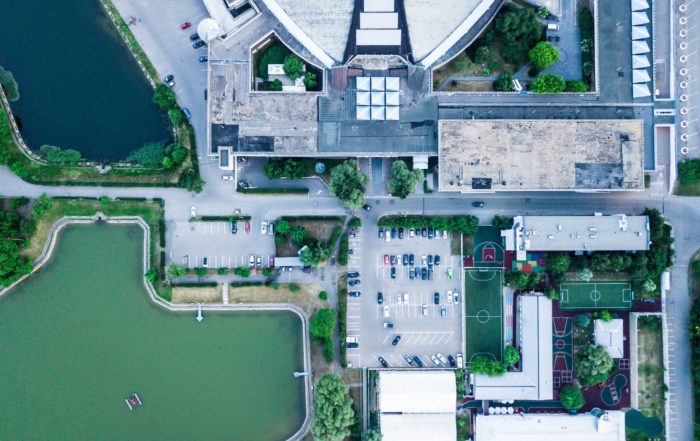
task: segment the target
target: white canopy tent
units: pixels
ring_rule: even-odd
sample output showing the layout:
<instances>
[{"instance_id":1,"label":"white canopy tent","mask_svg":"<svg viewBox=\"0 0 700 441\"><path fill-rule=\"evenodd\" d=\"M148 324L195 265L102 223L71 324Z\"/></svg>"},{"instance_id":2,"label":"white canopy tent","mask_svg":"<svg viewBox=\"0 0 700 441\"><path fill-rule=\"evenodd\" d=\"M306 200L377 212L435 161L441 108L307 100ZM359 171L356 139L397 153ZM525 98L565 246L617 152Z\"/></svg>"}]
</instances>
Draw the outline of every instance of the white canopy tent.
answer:
<instances>
[{"instance_id":1,"label":"white canopy tent","mask_svg":"<svg viewBox=\"0 0 700 441\"><path fill-rule=\"evenodd\" d=\"M633 84L633 98L640 98L652 96L651 95L649 88L646 84Z\"/></svg>"},{"instance_id":2,"label":"white canopy tent","mask_svg":"<svg viewBox=\"0 0 700 441\"><path fill-rule=\"evenodd\" d=\"M386 95L386 105L389 106L398 106L399 104L399 92L390 91L392 92L387 91L385 97Z\"/></svg>"},{"instance_id":3,"label":"white canopy tent","mask_svg":"<svg viewBox=\"0 0 700 441\"><path fill-rule=\"evenodd\" d=\"M383 106L385 103L385 94L384 92L372 91L371 94L371 105L374 106Z\"/></svg>"},{"instance_id":4,"label":"white canopy tent","mask_svg":"<svg viewBox=\"0 0 700 441\"><path fill-rule=\"evenodd\" d=\"M359 106L369 106L370 104L370 92L366 91L360 91L356 92L356 104Z\"/></svg>"},{"instance_id":5,"label":"white canopy tent","mask_svg":"<svg viewBox=\"0 0 700 441\"><path fill-rule=\"evenodd\" d=\"M397 77L386 77L386 90L389 91L399 91L400 89L400 79Z\"/></svg>"},{"instance_id":6,"label":"white canopy tent","mask_svg":"<svg viewBox=\"0 0 700 441\"><path fill-rule=\"evenodd\" d=\"M646 41L632 41L632 54L634 55L645 54L650 52L650 49Z\"/></svg>"},{"instance_id":7,"label":"white canopy tent","mask_svg":"<svg viewBox=\"0 0 700 441\"><path fill-rule=\"evenodd\" d=\"M357 77L356 80L357 90L364 91L369 91L370 89L370 81L371 81L369 77Z\"/></svg>"},{"instance_id":8,"label":"white canopy tent","mask_svg":"<svg viewBox=\"0 0 700 441\"><path fill-rule=\"evenodd\" d=\"M374 91L384 91L385 89L385 77L371 77L371 90Z\"/></svg>"},{"instance_id":9,"label":"white canopy tent","mask_svg":"<svg viewBox=\"0 0 700 441\"><path fill-rule=\"evenodd\" d=\"M633 26L642 25L649 23L650 21L646 12L632 12L632 24Z\"/></svg>"},{"instance_id":10,"label":"white canopy tent","mask_svg":"<svg viewBox=\"0 0 700 441\"><path fill-rule=\"evenodd\" d=\"M356 119L359 120L370 120L370 106L357 106L356 109Z\"/></svg>"},{"instance_id":11,"label":"white canopy tent","mask_svg":"<svg viewBox=\"0 0 700 441\"><path fill-rule=\"evenodd\" d=\"M611 357L615 359L624 358L624 343L625 339L622 319L614 319L608 322L598 319L594 320L594 333L596 346L597 345L603 346Z\"/></svg>"},{"instance_id":12,"label":"white canopy tent","mask_svg":"<svg viewBox=\"0 0 700 441\"><path fill-rule=\"evenodd\" d=\"M632 63L633 69L635 69L646 68L650 66L650 63L647 56L645 55L633 55L632 59Z\"/></svg>"},{"instance_id":13,"label":"white canopy tent","mask_svg":"<svg viewBox=\"0 0 700 441\"><path fill-rule=\"evenodd\" d=\"M648 9L649 7L647 0L631 0L631 10L634 11L639 11Z\"/></svg>"},{"instance_id":14,"label":"white canopy tent","mask_svg":"<svg viewBox=\"0 0 700 441\"><path fill-rule=\"evenodd\" d=\"M651 81L651 79L648 73L647 69L634 69L633 72L633 83L645 83Z\"/></svg>"},{"instance_id":15,"label":"white canopy tent","mask_svg":"<svg viewBox=\"0 0 700 441\"><path fill-rule=\"evenodd\" d=\"M372 106L371 109L371 119L374 120L385 120L385 107L383 106Z\"/></svg>"},{"instance_id":16,"label":"white canopy tent","mask_svg":"<svg viewBox=\"0 0 700 441\"><path fill-rule=\"evenodd\" d=\"M640 26L632 26L632 30L631 34L632 36L632 40L641 40L649 38L650 36L646 26L642 25Z\"/></svg>"},{"instance_id":17,"label":"white canopy tent","mask_svg":"<svg viewBox=\"0 0 700 441\"><path fill-rule=\"evenodd\" d=\"M399 119L399 107L397 106L387 106L386 108L386 112L385 116L386 120L391 120L398 121Z\"/></svg>"}]
</instances>

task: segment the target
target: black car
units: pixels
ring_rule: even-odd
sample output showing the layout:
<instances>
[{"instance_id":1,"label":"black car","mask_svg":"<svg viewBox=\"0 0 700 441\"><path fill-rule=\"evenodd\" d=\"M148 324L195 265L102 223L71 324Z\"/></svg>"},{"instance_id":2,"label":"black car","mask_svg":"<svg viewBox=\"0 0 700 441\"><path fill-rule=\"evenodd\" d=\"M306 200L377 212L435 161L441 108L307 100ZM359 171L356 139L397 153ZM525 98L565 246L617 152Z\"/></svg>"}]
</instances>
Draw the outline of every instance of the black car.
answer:
<instances>
[{"instance_id":1,"label":"black car","mask_svg":"<svg viewBox=\"0 0 700 441\"><path fill-rule=\"evenodd\" d=\"M427 228L425 227L423 228L422 228L421 232L421 236L423 237L427 237Z\"/></svg>"},{"instance_id":2,"label":"black car","mask_svg":"<svg viewBox=\"0 0 700 441\"><path fill-rule=\"evenodd\" d=\"M349 286L357 286L361 283L359 279L353 279L355 280L350 280L348 283Z\"/></svg>"},{"instance_id":3,"label":"black car","mask_svg":"<svg viewBox=\"0 0 700 441\"><path fill-rule=\"evenodd\" d=\"M433 239L433 237L434 231L432 227L429 227L427 231L427 235L428 239Z\"/></svg>"},{"instance_id":4,"label":"black car","mask_svg":"<svg viewBox=\"0 0 700 441\"><path fill-rule=\"evenodd\" d=\"M171 74L169 74L163 77L163 81L164 83L168 83L174 80L174 76Z\"/></svg>"},{"instance_id":5,"label":"black car","mask_svg":"<svg viewBox=\"0 0 700 441\"><path fill-rule=\"evenodd\" d=\"M388 362L381 356L379 356L378 359L383 368L387 368L388 366Z\"/></svg>"},{"instance_id":6,"label":"black car","mask_svg":"<svg viewBox=\"0 0 700 441\"><path fill-rule=\"evenodd\" d=\"M472 202L471 206L472 204L473 207L482 208L485 206L485 203L481 201L475 201L476 202Z\"/></svg>"},{"instance_id":7,"label":"black car","mask_svg":"<svg viewBox=\"0 0 700 441\"><path fill-rule=\"evenodd\" d=\"M347 274L348 279L349 278L358 278L360 277L360 273L358 272L351 272Z\"/></svg>"},{"instance_id":8,"label":"black car","mask_svg":"<svg viewBox=\"0 0 700 441\"><path fill-rule=\"evenodd\" d=\"M433 264L433 255L427 255L427 263L428 267L431 267Z\"/></svg>"},{"instance_id":9,"label":"black car","mask_svg":"<svg viewBox=\"0 0 700 441\"><path fill-rule=\"evenodd\" d=\"M424 364L423 363L421 359L417 356L413 356L413 360L418 366L422 368Z\"/></svg>"},{"instance_id":10,"label":"black car","mask_svg":"<svg viewBox=\"0 0 700 441\"><path fill-rule=\"evenodd\" d=\"M372 208L369 204L365 204L364 206L363 204L363 209L364 209L369 212L370 210L371 212Z\"/></svg>"},{"instance_id":11,"label":"black car","mask_svg":"<svg viewBox=\"0 0 700 441\"><path fill-rule=\"evenodd\" d=\"M410 366L414 366L415 364L414 359L409 355L404 355L404 358L408 365Z\"/></svg>"},{"instance_id":12,"label":"black car","mask_svg":"<svg viewBox=\"0 0 700 441\"><path fill-rule=\"evenodd\" d=\"M346 343L346 348L351 349L360 347L359 346L359 344L354 342L350 342L352 343Z\"/></svg>"},{"instance_id":13,"label":"black car","mask_svg":"<svg viewBox=\"0 0 700 441\"><path fill-rule=\"evenodd\" d=\"M392 346L397 346L401 339L401 337L400 335L396 335L394 339L392 341Z\"/></svg>"},{"instance_id":14,"label":"black car","mask_svg":"<svg viewBox=\"0 0 700 441\"><path fill-rule=\"evenodd\" d=\"M440 255L435 255L434 258L434 265L440 265Z\"/></svg>"},{"instance_id":15,"label":"black car","mask_svg":"<svg viewBox=\"0 0 700 441\"><path fill-rule=\"evenodd\" d=\"M189 37L191 41L195 41L200 40L200 36L196 32L192 34Z\"/></svg>"},{"instance_id":16,"label":"black car","mask_svg":"<svg viewBox=\"0 0 700 441\"><path fill-rule=\"evenodd\" d=\"M415 275L415 270L414 268L410 268L409 273L409 278L410 280L414 280L416 273Z\"/></svg>"},{"instance_id":17,"label":"black car","mask_svg":"<svg viewBox=\"0 0 700 441\"><path fill-rule=\"evenodd\" d=\"M398 237L399 239L403 239L404 235L404 230L403 228L399 228L398 231Z\"/></svg>"},{"instance_id":18,"label":"black car","mask_svg":"<svg viewBox=\"0 0 700 441\"><path fill-rule=\"evenodd\" d=\"M378 231L378 239L383 240L384 238L384 232L383 228L379 228Z\"/></svg>"},{"instance_id":19,"label":"black car","mask_svg":"<svg viewBox=\"0 0 700 441\"><path fill-rule=\"evenodd\" d=\"M237 222L232 222L230 223L231 229L231 233L233 234L237 234Z\"/></svg>"},{"instance_id":20,"label":"black car","mask_svg":"<svg viewBox=\"0 0 700 441\"><path fill-rule=\"evenodd\" d=\"M199 40L194 43L193 43L192 47L196 49L199 48L200 48L206 44L204 41L200 40Z\"/></svg>"},{"instance_id":21,"label":"black car","mask_svg":"<svg viewBox=\"0 0 700 441\"><path fill-rule=\"evenodd\" d=\"M392 279L396 279L397 275L396 271L396 267L392 266L391 269L391 277Z\"/></svg>"},{"instance_id":22,"label":"black car","mask_svg":"<svg viewBox=\"0 0 700 441\"><path fill-rule=\"evenodd\" d=\"M407 254L403 254L402 257L402 265L404 266L408 266L408 256Z\"/></svg>"},{"instance_id":23,"label":"black car","mask_svg":"<svg viewBox=\"0 0 700 441\"><path fill-rule=\"evenodd\" d=\"M396 229L394 228L392 228L391 231L391 237L392 239L396 239L398 237L398 233Z\"/></svg>"},{"instance_id":24,"label":"black car","mask_svg":"<svg viewBox=\"0 0 700 441\"><path fill-rule=\"evenodd\" d=\"M410 254L409 257L409 265L412 266L413 266L415 262L415 258L414 254Z\"/></svg>"},{"instance_id":25,"label":"black car","mask_svg":"<svg viewBox=\"0 0 700 441\"><path fill-rule=\"evenodd\" d=\"M361 296L361 292L359 291L351 291L347 294L351 297L359 297Z\"/></svg>"},{"instance_id":26,"label":"black car","mask_svg":"<svg viewBox=\"0 0 700 441\"><path fill-rule=\"evenodd\" d=\"M422 280L426 280L428 275L428 272L426 267L423 267L421 270L421 278Z\"/></svg>"},{"instance_id":27,"label":"black car","mask_svg":"<svg viewBox=\"0 0 700 441\"><path fill-rule=\"evenodd\" d=\"M440 303L440 294L437 292L435 292L434 295L434 303L435 305L439 305Z\"/></svg>"},{"instance_id":28,"label":"black car","mask_svg":"<svg viewBox=\"0 0 700 441\"><path fill-rule=\"evenodd\" d=\"M448 355L448 360L450 367L456 367L456 362L455 358L451 355Z\"/></svg>"},{"instance_id":29,"label":"black car","mask_svg":"<svg viewBox=\"0 0 700 441\"><path fill-rule=\"evenodd\" d=\"M203 55L199 56L199 62L202 63L207 62L208 60L208 56L206 55Z\"/></svg>"},{"instance_id":30,"label":"black car","mask_svg":"<svg viewBox=\"0 0 700 441\"><path fill-rule=\"evenodd\" d=\"M383 304L383 296L382 292L378 292L377 295L377 302L379 305Z\"/></svg>"},{"instance_id":31,"label":"black car","mask_svg":"<svg viewBox=\"0 0 700 441\"><path fill-rule=\"evenodd\" d=\"M396 255L392 255L394 254L390 255L390 263L392 266L396 265L397 262Z\"/></svg>"}]
</instances>

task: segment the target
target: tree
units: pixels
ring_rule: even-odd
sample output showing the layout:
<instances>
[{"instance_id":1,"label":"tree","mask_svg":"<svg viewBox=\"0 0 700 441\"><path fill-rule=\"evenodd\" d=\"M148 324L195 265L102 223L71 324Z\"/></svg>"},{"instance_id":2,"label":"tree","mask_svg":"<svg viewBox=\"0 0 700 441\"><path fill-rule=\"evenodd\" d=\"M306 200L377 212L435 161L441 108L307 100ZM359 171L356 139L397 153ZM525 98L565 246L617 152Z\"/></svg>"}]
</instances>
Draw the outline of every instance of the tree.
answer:
<instances>
[{"instance_id":1,"label":"tree","mask_svg":"<svg viewBox=\"0 0 700 441\"><path fill-rule=\"evenodd\" d=\"M562 76L550 73L546 73L541 75L531 82L529 88L538 94L557 94L563 92L565 89L565 81Z\"/></svg>"},{"instance_id":2,"label":"tree","mask_svg":"<svg viewBox=\"0 0 700 441\"><path fill-rule=\"evenodd\" d=\"M336 314L335 310L328 308L321 308L313 315L310 321L309 330L312 336L321 339L331 339L336 322Z\"/></svg>"},{"instance_id":3,"label":"tree","mask_svg":"<svg viewBox=\"0 0 700 441\"><path fill-rule=\"evenodd\" d=\"M20 96L17 83L11 71L7 70L0 66L0 84L5 92L7 98L10 102L14 102L19 100Z\"/></svg>"},{"instance_id":4,"label":"tree","mask_svg":"<svg viewBox=\"0 0 700 441\"><path fill-rule=\"evenodd\" d=\"M364 441L380 441L382 440L382 436L380 431L374 429L370 429L370 430L364 433L362 439Z\"/></svg>"},{"instance_id":5,"label":"tree","mask_svg":"<svg viewBox=\"0 0 700 441\"><path fill-rule=\"evenodd\" d=\"M43 217L48 210L53 206L53 201L46 193L42 193L37 199L36 202L32 208L32 213L35 219L39 219Z\"/></svg>"},{"instance_id":6,"label":"tree","mask_svg":"<svg viewBox=\"0 0 700 441\"><path fill-rule=\"evenodd\" d=\"M503 358L506 365L511 366L516 364L520 359L520 353L518 349L511 345L507 345L504 350Z\"/></svg>"},{"instance_id":7,"label":"tree","mask_svg":"<svg viewBox=\"0 0 700 441\"><path fill-rule=\"evenodd\" d=\"M275 79L272 81L267 83L267 90L270 91L282 91L283 85L283 84L279 79Z\"/></svg>"},{"instance_id":8,"label":"tree","mask_svg":"<svg viewBox=\"0 0 700 441\"><path fill-rule=\"evenodd\" d=\"M504 364L492 359L486 357L481 355L478 355L474 357L469 365L469 369L471 373L476 374L481 374L491 376L499 376L505 374L507 370L506 366Z\"/></svg>"},{"instance_id":9,"label":"tree","mask_svg":"<svg viewBox=\"0 0 700 441\"><path fill-rule=\"evenodd\" d=\"M537 16L532 8L528 8L520 7L510 3L506 7L503 13L499 14L495 23L495 28L506 43L514 43L520 41L524 42L528 47L541 39L543 31L543 27L539 22Z\"/></svg>"},{"instance_id":10,"label":"tree","mask_svg":"<svg viewBox=\"0 0 700 441\"><path fill-rule=\"evenodd\" d=\"M361 219L357 217L353 217L348 223L348 227L351 228L360 228L362 224L362 223Z\"/></svg>"},{"instance_id":11,"label":"tree","mask_svg":"<svg viewBox=\"0 0 700 441\"><path fill-rule=\"evenodd\" d=\"M233 269L233 274L236 276L242 277L246 278L250 276L252 272L251 268L246 266L241 266Z\"/></svg>"},{"instance_id":12,"label":"tree","mask_svg":"<svg viewBox=\"0 0 700 441\"><path fill-rule=\"evenodd\" d=\"M283 161L283 176L292 179L299 179L305 176L306 174L304 166L302 162L295 160L291 158L288 158Z\"/></svg>"},{"instance_id":13,"label":"tree","mask_svg":"<svg viewBox=\"0 0 700 441\"><path fill-rule=\"evenodd\" d=\"M228 274L229 269L226 267L219 267L217 270L217 274L221 276L224 276Z\"/></svg>"},{"instance_id":14,"label":"tree","mask_svg":"<svg viewBox=\"0 0 700 441\"><path fill-rule=\"evenodd\" d=\"M532 65L536 70L541 70L559 61L560 57L559 51L555 46L548 42L539 42L529 51L528 55Z\"/></svg>"},{"instance_id":15,"label":"tree","mask_svg":"<svg viewBox=\"0 0 700 441\"><path fill-rule=\"evenodd\" d=\"M157 269L152 267L145 274L145 276L146 280L152 283L155 282L158 277L158 271Z\"/></svg>"},{"instance_id":16,"label":"tree","mask_svg":"<svg viewBox=\"0 0 700 441\"><path fill-rule=\"evenodd\" d=\"M391 169L391 177L388 183L389 190L392 195L401 199L405 199L408 195L414 191L417 184L423 181L423 174L421 170L409 170L406 164L403 160L397 160L393 162Z\"/></svg>"},{"instance_id":17,"label":"tree","mask_svg":"<svg viewBox=\"0 0 700 441\"><path fill-rule=\"evenodd\" d=\"M200 278L206 276L207 272L207 268L202 267L199 267L195 268L195 274Z\"/></svg>"},{"instance_id":18,"label":"tree","mask_svg":"<svg viewBox=\"0 0 700 441\"><path fill-rule=\"evenodd\" d=\"M163 158L162 163L163 168L164 168L167 170L171 170L174 165L172 158L167 156Z\"/></svg>"},{"instance_id":19,"label":"tree","mask_svg":"<svg viewBox=\"0 0 700 441\"><path fill-rule=\"evenodd\" d=\"M291 229L291 224L286 220L282 219L277 222L275 230L276 234L281 235L285 235L289 233Z\"/></svg>"},{"instance_id":20,"label":"tree","mask_svg":"<svg viewBox=\"0 0 700 441\"><path fill-rule=\"evenodd\" d=\"M328 299L328 295L326 291L320 291L319 294L319 299L325 301Z\"/></svg>"},{"instance_id":21,"label":"tree","mask_svg":"<svg viewBox=\"0 0 700 441\"><path fill-rule=\"evenodd\" d=\"M184 115L182 111L178 108L172 108L168 110L168 116L172 124L176 127L180 125L184 118Z\"/></svg>"},{"instance_id":22,"label":"tree","mask_svg":"<svg viewBox=\"0 0 700 441\"><path fill-rule=\"evenodd\" d=\"M314 422L312 428L312 433L315 440L322 441L341 441L350 435L350 428L354 421L354 412L352 408L352 401L348 387L337 374L329 373L322 376L316 383L314 389Z\"/></svg>"},{"instance_id":23,"label":"tree","mask_svg":"<svg viewBox=\"0 0 700 441\"><path fill-rule=\"evenodd\" d=\"M570 258L569 254L563 252L552 254L547 256L546 261L546 269L555 274L564 274L568 269L570 265Z\"/></svg>"},{"instance_id":24,"label":"tree","mask_svg":"<svg viewBox=\"0 0 700 441\"><path fill-rule=\"evenodd\" d=\"M570 80L566 81L566 85L565 92L579 93L588 92L590 87L584 82L579 80Z\"/></svg>"},{"instance_id":25,"label":"tree","mask_svg":"<svg viewBox=\"0 0 700 441\"><path fill-rule=\"evenodd\" d=\"M497 80L495 81L493 86L495 91L504 92L511 92L515 90L513 83L513 76L511 72L507 70L503 70L500 74Z\"/></svg>"},{"instance_id":26,"label":"tree","mask_svg":"<svg viewBox=\"0 0 700 441\"><path fill-rule=\"evenodd\" d=\"M306 266L317 266L326 261L330 257L331 251L329 247L319 241L315 241L315 243L310 243L307 247L303 249L299 255L301 262Z\"/></svg>"},{"instance_id":27,"label":"tree","mask_svg":"<svg viewBox=\"0 0 700 441\"><path fill-rule=\"evenodd\" d=\"M613 320L614 317L613 316L609 311L605 310L602 310L598 315L598 316L601 320L605 322L609 322Z\"/></svg>"},{"instance_id":28,"label":"tree","mask_svg":"<svg viewBox=\"0 0 700 441\"><path fill-rule=\"evenodd\" d=\"M540 18L543 19L547 19L549 15L549 12L547 8L545 7L538 7L536 11L536 15Z\"/></svg>"},{"instance_id":29,"label":"tree","mask_svg":"<svg viewBox=\"0 0 700 441\"><path fill-rule=\"evenodd\" d=\"M166 272L167 276L171 279L176 279L184 276L187 274L188 270L187 266L183 265L173 264L169 264L171 265L166 266Z\"/></svg>"},{"instance_id":30,"label":"tree","mask_svg":"<svg viewBox=\"0 0 700 441\"><path fill-rule=\"evenodd\" d=\"M264 268L262 269L262 273L264 277L271 277L273 274L273 269L268 267L269 268Z\"/></svg>"},{"instance_id":31,"label":"tree","mask_svg":"<svg viewBox=\"0 0 700 441\"><path fill-rule=\"evenodd\" d=\"M525 289L527 286L529 280L529 276L527 272L507 270L504 276L504 281L507 285L514 286L520 289Z\"/></svg>"},{"instance_id":32,"label":"tree","mask_svg":"<svg viewBox=\"0 0 700 441\"><path fill-rule=\"evenodd\" d=\"M645 279L642 286L645 291L649 293L656 291L657 287L655 282L651 279L646 278L648 279Z\"/></svg>"},{"instance_id":33,"label":"tree","mask_svg":"<svg viewBox=\"0 0 700 441\"><path fill-rule=\"evenodd\" d=\"M342 163L334 167L331 171L330 189L331 193L339 198L343 204L349 208L360 208L364 203L364 199L365 185L368 179L368 176L358 170L358 162L355 160L347 160Z\"/></svg>"},{"instance_id":34,"label":"tree","mask_svg":"<svg viewBox=\"0 0 700 441\"><path fill-rule=\"evenodd\" d=\"M178 180L178 187L186 188L189 191L193 191L199 194L203 189L203 185L206 183L201 178L197 170L191 167L187 167L182 171Z\"/></svg>"},{"instance_id":35,"label":"tree","mask_svg":"<svg viewBox=\"0 0 700 441\"><path fill-rule=\"evenodd\" d=\"M590 318L585 314L577 314L575 317L575 323L577 327L587 327L590 322Z\"/></svg>"},{"instance_id":36,"label":"tree","mask_svg":"<svg viewBox=\"0 0 700 441\"><path fill-rule=\"evenodd\" d=\"M566 409L571 410L577 410L581 408L585 405L585 400L584 396L582 392L579 388L572 386L568 385L561 388L560 393L560 399L561 403Z\"/></svg>"},{"instance_id":37,"label":"tree","mask_svg":"<svg viewBox=\"0 0 700 441\"><path fill-rule=\"evenodd\" d=\"M303 81L305 86L307 90L313 90L315 89L317 85L317 81L315 73L307 72L304 77Z\"/></svg>"},{"instance_id":38,"label":"tree","mask_svg":"<svg viewBox=\"0 0 700 441\"><path fill-rule=\"evenodd\" d=\"M16 281L21 276L30 272L32 267L31 261L25 258L20 255L20 247L16 241L2 240L4 241L0 241L0 286L7 286Z\"/></svg>"},{"instance_id":39,"label":"tree","mask_svg":"<svg viewBox=\"0 0 700 441\"><path fill-rule=\"evenodd\" d=\"M557 291L552 287L551 286L547 286L544 291L545 295L551 300L559 300L559 296Z\"/></svg>"},{"instance_id":40,"label":"tree","mask_svg":"<svg viewBox=\"0 0 700 441\"><path fill-rule=\"evenodd\" d=\"M577 277L581 280L586 282L590 281L593 277L593 272L588 268L582 268L577 271Z\"/></svg>"},{"instance_id":41,"label":"tree","mask_svg":"<svg viewBox=\"0 0 700 441\"><path fill-rule=\"evenodd\" d=\"M512 228L513 222L513 218L506 216L495 215L493 218L491 223L493 227L503 230L504 229L508 229Z\"/></svg>"},{"instance_id":42,"label":"tree","mask_svg":"<svg viewBox=\"0 0 700 441\"><path fill-rule=\"evenodd\" d=\"M172 159L175 164L180 164L186 160L188 153L187 149L183 147L175 145L176 147L172 152L171 157L172 155Z\"/></svg>"},{"instance_id":43,"label":"tree","mask_svg":"<svg viewBox=\"0 0 700 441\"><path fill-rule=\"evenodd\" d=\"M295 80L300 77L301 73L304 68L304 63L297 55L291 54L285 57L283 65L283 69L285 73L291 80Z\"/></svg>"},{"instance_id":44,"label":"tree","mask_svg":"<svg viewBox=\"0 0 700 441\"><path fill-rule=\"evenodd\" d=\"M160 84L155 87L153 98L153 102L159 106L162 110L167 111L171 109L177 108L177 103L175 94L171 88L164 84Z\"/></svg>"},{"instance_id":45,"label":"tree","mask_svg":"<svg viewBox=\"0 0 700 441\"><path fill-rule=\"evenodd\" d=\"M289 283L287 286L288 290L293 293L299 292L301 290L301 286L299 284L295 283Z\"/></svg>"},{"instance_id":46,"label":"tree","mask_svg":"<svg viewBox=\"0 0 700 441\"><path fill-rule=\"evenodd\" d=\"M285 58L290 52L281 42L275 41L267 47L262 50L256 60L257 68L257 75L264 79L268 79L268 68L269 64L281 64L284 62Z\"/></svg>"},{"instance_id":47,"label":"tree","mask_svg":"<svg viewBox=\"0 0 700 441\"><path fill-rule=\"evenodd\" d=\"M268 179L273 180L280 179L284 174L284 170L283 165L281 160L268 160L263 167L263 171L265 175Z\"/></svg>"},{"instance_id":48,"label":"tree","mask_svg":"<svg viewBox=\"0 0 700 441\"><path fill-rule=\"evenodd\" d=\"M127 161L136 163L145 166L156 167L162 164L163 159L165 156L165 145L161 142L144 143L141 147L131 152L127 158Z\"/></svg>"},{"instance_id":49,"label":"tree","mask_svg":"<svg viewBox=\"0 0 700 441\"><path fill-rule=\"evenodd\" d=\"M291 237L294 243L298 244L299 245L303 244L308 234L306 229L302 226L298 225L291 230Z\"/></svg>"},{"instance_id":50,"label":"tree","mask_svg":"<svg viewBox=\"0 0 700 441\"><path fill-rule=\"evenodd\" d=\"M475 216L467 215L465 216L456 216L452 219L452 223L451 232L466 235L473 235L478 230L479 226L479 219Z\"/></svg>"},{"instance_id":51,"label":"tree","mask_svg":"<svg viewBox=\"0 0 700 441\"><path fill-rule=\"evenodd\" d=\"M49 145L42 145L40 148L40 153L44 160L50 163L65 164L74 165L83 160L81 153L76 150L70 149L61 149L60 147Z\"/></svg>"},{"instance_id":52,"label":"tree","mask_svg":"<svg viewBox=\"0 0 700 441\"><path fill-rule=\"evenodd\" d=\"M474 57L474 61L478 64L485 64L491 61L493 54L491 48L488 46L481 46L476 49Z\"/></svg>"},{"instance_id":53,"label":"tree","mask_svg":"<svg viewBox=\"0 0 700 441\"><path fill-rule=\"evenodd\" d=\"M591 345L575 351L575 370L578 380L582 386L586 387L601 383L607 380L612 372L614 367L614 361L603 346L595 345Z\"/></svg>"}]
</instances>

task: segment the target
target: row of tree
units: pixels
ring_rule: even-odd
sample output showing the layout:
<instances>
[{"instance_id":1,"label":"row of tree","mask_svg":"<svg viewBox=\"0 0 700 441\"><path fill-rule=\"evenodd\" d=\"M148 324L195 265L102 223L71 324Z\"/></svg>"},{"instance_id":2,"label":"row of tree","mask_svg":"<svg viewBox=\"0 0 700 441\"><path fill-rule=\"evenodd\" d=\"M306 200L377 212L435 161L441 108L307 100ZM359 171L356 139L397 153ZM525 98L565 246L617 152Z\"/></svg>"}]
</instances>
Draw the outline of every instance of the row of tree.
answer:
<instances>
[{"instance_id":1,"label":"row of tree","mask_svg":"<svg viewBox=\"0 0 700 441\"><path fill-rule=\"evenodd\" d=\"M408 215L406 216L386 216L378 219L378 227L401 228L426 228L431 227L435 229L448 231L457 234L472 235L478 230L479 224L478 217L470 215L450 216L432 216Z\"/></svg>"},{"instance_id":2,"label":"row of tree","mask_svg":"<svg viewBox=\"0 0 700 441\"><path fill-rule=\"evenodd\" d=\"M171 144L167 146L162 142L145 143L142 147L135 150L127 157L127 161L148 167L162 167L169 170L181 164L187 159L188 153L187 149L177 144Z\"/></svg>"}]
</instances>

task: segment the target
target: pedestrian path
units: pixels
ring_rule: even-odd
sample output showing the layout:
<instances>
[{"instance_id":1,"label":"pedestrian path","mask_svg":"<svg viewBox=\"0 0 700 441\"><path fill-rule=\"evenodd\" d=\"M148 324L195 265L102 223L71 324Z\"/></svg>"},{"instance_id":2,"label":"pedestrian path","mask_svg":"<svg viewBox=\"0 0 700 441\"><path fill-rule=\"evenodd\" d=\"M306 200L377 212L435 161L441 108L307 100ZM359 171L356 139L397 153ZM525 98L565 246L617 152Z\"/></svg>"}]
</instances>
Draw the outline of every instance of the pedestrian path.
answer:
<instances>
[{"instance_id":1,"label":"pedestrian path","mask_svg":"<svg viewBox=\"0 0 700 441\"><path fill-rule=\"evenodd\" d=\"M222 300L223 304L229 304L229 287L228 283L225 282L221 284L222 290Z\"/></svg>"}]
</instances>

